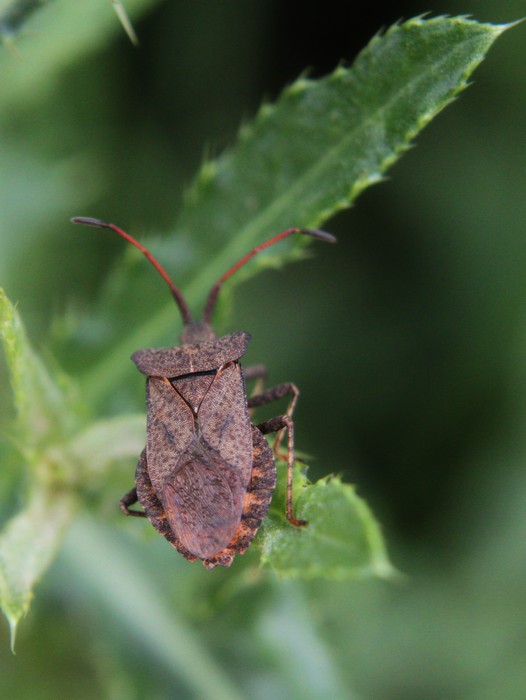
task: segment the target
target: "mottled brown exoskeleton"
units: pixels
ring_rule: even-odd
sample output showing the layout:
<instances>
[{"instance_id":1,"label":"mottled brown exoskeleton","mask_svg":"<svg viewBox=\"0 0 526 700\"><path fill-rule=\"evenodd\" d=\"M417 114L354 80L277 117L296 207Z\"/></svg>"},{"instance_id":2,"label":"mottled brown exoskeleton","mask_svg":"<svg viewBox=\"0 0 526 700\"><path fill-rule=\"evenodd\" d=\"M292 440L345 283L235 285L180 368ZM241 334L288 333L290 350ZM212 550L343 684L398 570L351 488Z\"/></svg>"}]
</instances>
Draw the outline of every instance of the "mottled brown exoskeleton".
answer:
<instances>
[{"instance_id":1,"label":"mottled brown exoskeleton","mask_svg":"<svg viewBox=\"0 0 526 700\"><path fill-rule=\"evenodd\" d=\"M294 461L294 427L292 415L299 391L293 384L283 384L247 398L244 379L263 378L266 374L263 365L242 370L240 361L251 338L247 333L237 332L217 338L211 326L211 319L221 285L256 253L294 233L301 233L334 243L335 237L322 231L293 228L286 230L253 249L224 274L210 290L202 321L193 323L187 303L164 269L144 246L113 224L91 218L75 217L72 222L112 230L137 247L155 267L168 285L181 313L184 325L179 347L139 350L132 355L133 362L146 377L147 408L147 444L140 457L136 471L136 486L120 500L120 508L127 515L148 517L155 528L189 561L200 559L207 568L230 565L235 555L247 550L267 512L276 483L275 455L263 435L276 432L278 436L274 448L277 453L284 428L288 436L286 517L293 526L302 526L307 523L292 516L292 480ZM291 397L287 413L255 425L251 424L249 410L286 396ZM145 512L130 509L138 500Z\"/></svg>"}]
</instances>

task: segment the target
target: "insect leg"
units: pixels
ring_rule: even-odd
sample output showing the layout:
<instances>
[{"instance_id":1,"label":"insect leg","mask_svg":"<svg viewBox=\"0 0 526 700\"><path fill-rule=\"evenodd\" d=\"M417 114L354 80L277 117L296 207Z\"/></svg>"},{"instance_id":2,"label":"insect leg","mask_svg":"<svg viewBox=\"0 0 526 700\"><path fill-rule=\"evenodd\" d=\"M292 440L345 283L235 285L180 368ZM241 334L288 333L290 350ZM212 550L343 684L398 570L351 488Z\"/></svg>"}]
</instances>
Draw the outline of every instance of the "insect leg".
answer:
<instances>
[{"instance_id":1,"label":"insect leg","mask_svg":"<svg viewBox=\"0 0 526 700\"><path fill-rule=\"evenodd\" d=\"M294 454L294 424L291 415L297 400L299 393L298 389L292 384L282 384L258 396L249 399L249 406L253 405L257 406L287 395L288 393L292 393L293 397L289 405L289 414L278 416L262 423L256 426L263 434L267 434L275 432L282 432L286 428L288 437L287 466L286 512L287 521L296 526L302 526L308 524L303 520L296 519L293 514L292 500L293 472L295 459Z\"/></svg>"},{"instance_id":2,"label":"insect leg","mask_svg":"<svg viewBox=\"0 0 526 700\"><path fill-rule=\"evenodd\" d=\"M248 399L248 404L249 408L258 407L277 400L290 394L292 394L292 398L286 415L291 415L296 405L299 394L298 388L292 383L282 383L260 394L253 396ZM256 366L255 369L263 366ZM245 369L245 377L247 372Z\"/></svg>"},{"instance_id":3,"label":"insect leg","mask_svg":"<svg viewBox=\"0 0 526 700\"><path fill-rule=\"evenodd\" d=\"M138 502L137 490L135 487L132 489L122 497L119 503L120 508L123 513L128 516L142 517L146 517L146 514L142 511L133 510L128 507Z\"/></svg>"},{"instance_id":4,"label":"insect leg","mask_svg":"<svg viewBox=\"0 0 526 700\"><path fill-rule=\"evenodd\" d=\"M248 400L248 408L255 408L280 399L288 395L292 395L287 411L287 416L292 417L299 395L299 390L294 383L282 383L262 393L252 396ZM279 450L284 432L281 429L278 433L273 446L274 453L283 459L286 458L278 452Z\"/></svg>"}]
</instances>

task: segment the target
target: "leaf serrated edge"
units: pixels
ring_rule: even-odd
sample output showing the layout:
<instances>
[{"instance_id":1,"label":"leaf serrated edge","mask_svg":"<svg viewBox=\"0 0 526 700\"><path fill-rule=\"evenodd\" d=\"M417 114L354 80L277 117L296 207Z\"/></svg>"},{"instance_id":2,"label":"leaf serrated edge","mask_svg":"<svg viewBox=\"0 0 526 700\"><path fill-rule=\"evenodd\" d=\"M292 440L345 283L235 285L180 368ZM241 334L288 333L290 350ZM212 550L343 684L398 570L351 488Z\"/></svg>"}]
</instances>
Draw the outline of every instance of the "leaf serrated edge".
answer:
<instances>
[{"instance_id":1,"label":"leaf serrated edge","mask_svg":"<svg viewBox=\"0 0 526 700\"><path fill-rule=\"evenodd\" d=\"M367 502L358 494L355 484L345 483L340 474L329 474L311 483L301 469L295 476L295 501L301 509L301 501L310 497L313 489L334 485L341 487L341 493L357 512L360 519L364 526L365 537L371 553L371 562L366 565L354 567L351 572L347 566L343 567L333 566L328 573L317 566L299 568L292 566L285 570L276 568L272 565L272 557L266 553L266 542L279 537L284 528L288 526L284 517L282 522L267 523L265 531L260 533L254 543L260 553L260 567L268 566L279 579L302 579L306 580L321 579L340 581L351 581L373 577L392 582L404 582L405 576L393 566L389 559L380 526Z\"/></svg>"},{"instance_id":2,"label":"leaf serrated edge","mask_svg":"<svg viewBox=\"0 0 526 700\"><path fill-rule=\"evenodd\" d=\"M346 499L357 511L364 526L366 537L371 553L372 564L356 568L357 574L351 577L355 578L368 577L372 574L379 578L389 580L398 580L403 577L391 563L387 554L387 550L380 526L366 500L358 495L356 485L343 482L341 475L337 474L329 474L315 482L312 487L319 486L323 487L335 484L340 487ZM349 572L345 568L342 572L345 578L349 578Z\"/></svg>"}]
</instances>

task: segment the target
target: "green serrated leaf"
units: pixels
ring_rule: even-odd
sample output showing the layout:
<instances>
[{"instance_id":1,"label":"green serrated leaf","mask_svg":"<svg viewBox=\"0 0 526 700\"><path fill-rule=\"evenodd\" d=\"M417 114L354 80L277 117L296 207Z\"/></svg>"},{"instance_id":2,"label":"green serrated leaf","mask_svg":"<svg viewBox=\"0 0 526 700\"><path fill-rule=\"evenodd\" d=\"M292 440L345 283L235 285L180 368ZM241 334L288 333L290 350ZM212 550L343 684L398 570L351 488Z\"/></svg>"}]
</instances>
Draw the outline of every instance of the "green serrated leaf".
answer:
<instances>
[{"instance_id":1,"label":"green serrated leaf","mask_svg":"<svg viewBox=\"0 0 526 700\"><path fill-rule=\"evenodd\" d=\"M17 416L18 437L27 447L36 445L57 433L70 431L76 423L69 399L62 386L66 384L66 379L61 377L53 378L38 355L31 348L23 325L17 310L9 301L4 291L0 287L0 337L3 343L11 380Z\"/></svg>"},{"instance_id":2,"label":"green serrated leaf","mask_svg":"<svg viewBox=\"0 0 526 700\"><path fill-rule=\"evenodd\" d=\"M271 235L291 226L317 227L338 211L350 206L359 193L379 180L409 146L415 135L467 85L467 80L495 40L509 25L496 26L459 18L440 18L426 20L418 18L394 26L383 35L375 37L350 68L339 67L332 75L320 80L300 79L286 90L275 105L264 105L251 126L242 129L237 147L223 157L204 165L186 199L177 227L178 236L205 235L214 240L218 251L201 269L194 281L185 291L190 304L202 303L212 280L216 280L240 256ZM121 359L146 336L153 344L161 339L173 318L173 306L167 306L140 328L136 329L86 378L85 391L90 398L101 399L127 370Z\"/></svg>"},{"instance_id":3,"label":"green serrated leaf","mask_svg":"<svg viewBox=\"0 0 526 700\"><path fill-rule=\"evenodd\" d=\"M493 42L507 27L480 23L462 18L441 18L426 20L419 18L392 27L383 35L374 38L349 69L341 67L322 80L300 79L287 89L276 104L263 106L252 125L243 129L236 150L204 167L189 195L177 226L182 230L205 231L214 238L230 239L234 232L248 247L270 234L293 225L316 227L342 208L348 208L362 190L380 180L385 172L409 146L412 138L467 85L467 79L483 58Z\"/></svg>"},{"instance_id":4,"label":"green serrated leaf","mask_svg":"<svg viewBox=\"0 0 526 700\"><path fill-rule=\"evenodd\" d=\"M261 560L283 578L321 578L348 580L374 576L389 578L396 576L396 572L389 562L379 525L364 500L357 495L353 486L342 482L340 478L333 476L324 478L311 485L302 472L296 468L295 479L295 516L308 521L308 525L300 528L291 526L284 517L285 509L284 478L280 480L268 517L263 524L257 542L261 549Z\"/></svg>"},{"instance_id":5,"label":"green serrated leaf","mask_svg":"<svg viewBox=\"0 0 526 700\"><path fill-rule=\"evenodd\" d=\"M18 514L8 521L0 535L0 607L6 615L10 625L13 645L17 623L29 608L33 586L50 563L71 514L74 492L66 486L66 474L74 473L71 463L66 463L69 457L64 449L70 433L79 422L68 393L69 387L60 375L52 376L29 343L19 315L0 287L0 336L3 342L17 411L16 439L21 450L28 459L27 503Z\"/></svg>"},{"instance_id":6,"label":"green serrated leaf","mask_svg":"<svg viewBox=\"0 0 526 700\"><path fill-rule=\"evenodd\" d=\"M7 523L0 535L0 606L8 619L11 630L11 641L14 648L16 629L19 621L28 610L31 601L33 587L50 563L61 539L66 525L71 517L72 503L71 499L65 495L51 495L42 489L34 492L33 496L25 508Z\"/></svg>"}]
</instances>

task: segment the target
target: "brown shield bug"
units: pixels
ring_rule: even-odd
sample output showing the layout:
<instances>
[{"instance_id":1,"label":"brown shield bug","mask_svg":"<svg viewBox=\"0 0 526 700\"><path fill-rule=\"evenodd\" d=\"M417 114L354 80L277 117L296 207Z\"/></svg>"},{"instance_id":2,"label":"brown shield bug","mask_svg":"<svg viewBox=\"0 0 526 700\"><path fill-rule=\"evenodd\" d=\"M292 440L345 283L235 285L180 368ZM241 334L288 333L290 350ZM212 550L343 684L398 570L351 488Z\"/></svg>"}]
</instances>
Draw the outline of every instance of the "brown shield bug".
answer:
<instances>
[{"instance_id":1,"label":"brown shield bug","mask_svg":"<svg viewBox=\"0 0 526 700\"><path fill-rule=\"evenodd\" d=\"M127 515L148 517L156 530L190 561L200 559L207 568L230 565L235 555L246 552L266 514L276 483L275 455L263 435L277 433L274 449L277 455L283 431L288 430L286 516L291 525L302 526L307 522L294 518L292 504L292 483L294 460L294 427L292 415L299 393L294 384L286 383L246 398L245 379L262 379L267 373L262 365L243 370L240 363L250 339L248 333L238 332L217 338L211 326L211 319L220 289L224 282L258 252L294 233L305 234L331 243L337 239L323 231L295 228L288 229L257 246L230 268L211 288L205 307L202 321L194 322L184 297L160 264L144 246L114 224L88 217L74 217L72 222L84 225L111 229L139 249L153 265L168 285L181 314L184 325L179 347L139 350L132 355L133 362L146 377L147 408L147 444L140 457L136 471L136 486L120 500L120 508ZM291 397L287 413L255 425L251 424L249 410L286 396ZM130 509L138 500L144 511Z\"/></svg>"}]
</instances>

